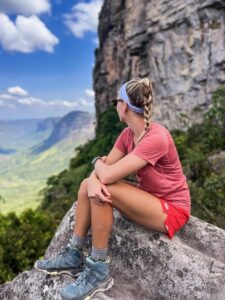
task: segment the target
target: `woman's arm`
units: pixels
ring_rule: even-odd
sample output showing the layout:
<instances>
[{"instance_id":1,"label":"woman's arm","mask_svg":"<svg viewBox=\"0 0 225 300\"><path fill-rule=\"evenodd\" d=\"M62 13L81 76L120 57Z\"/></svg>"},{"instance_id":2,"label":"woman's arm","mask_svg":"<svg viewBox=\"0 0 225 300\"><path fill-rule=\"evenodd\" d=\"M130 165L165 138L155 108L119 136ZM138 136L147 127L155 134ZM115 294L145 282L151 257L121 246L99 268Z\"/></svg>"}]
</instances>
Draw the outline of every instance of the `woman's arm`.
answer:
<instances>
[{"instance_id":1,"label":"woman's arm","mask_svg":"<svg viewBox=\"0 0 225 300\"><path fill-rule=\"evenodd\" d=\"M111 203L110 197L112 197L107 189L107 188L100 180L96 175L96 173L94 169L89 178L88 191L89 198L90 197L94 199L92 200L98 199L97 204L101 205L101 201ZM108 156L103 158L104 163L109 165L114 163L118 161L123 157L126 155L120 151L115 147L113 147ZM99 204L99 200L100 198L100 202Z\"/></svg>"},{"instance_id":2,"label":"woman's arm","mask_svg":"<svg viewBox=\"0 0 225 300\"><path fill-rule=\"evenodd\" d=\"M142 159L137 156L132 154L129 154L124 157L118 161L110 165L107 164L100 159L96 161L95 166L94 165L95 172L100 181L104 184L109 184L114 182L125 177L130 174L142 168L148 164L148 161Z\"/></svg>"},{"instance_id":3,"label":"woman's arm","mask_svg":"<svg viewBox=\"0 0 225 300\"><path fill-rule=\"evenodd\" d=\"M115 163L121 159L126 155L120 151L115 147L114 146L108 155L105 160L103 160L105 164L110 165L114 164ZM99 178L96 175L95 169L94 169L90 176L90 179L94 179L95 180Z\"/></svg>"}]
</instances>

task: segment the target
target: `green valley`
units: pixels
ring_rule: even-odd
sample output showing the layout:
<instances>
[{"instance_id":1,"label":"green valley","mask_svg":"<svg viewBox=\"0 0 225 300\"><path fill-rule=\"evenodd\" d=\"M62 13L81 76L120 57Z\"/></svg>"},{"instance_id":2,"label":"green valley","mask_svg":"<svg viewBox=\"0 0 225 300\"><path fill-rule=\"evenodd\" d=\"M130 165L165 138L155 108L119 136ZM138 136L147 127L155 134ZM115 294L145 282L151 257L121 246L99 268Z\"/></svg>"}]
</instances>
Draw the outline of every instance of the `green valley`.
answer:
<instances>
[{"instance_id":1,"label":"green valley","mask_svg":"<svg viewBox=\"0 0 225 300\"><path fill-rule=\"evenodd\" d=\"M56 174L69 167L69 162L75 153L74 149L78 146L84 143L89 139L92 139L94 135L94 128L93 127L83 128L84 129L74 131L72 135L56 144L47 150L36 155L30 154L29 150L20 151L15 154L0 156L0 194L2 198L0 201L0 211L5 214L13 211L18 214L22 212L25 209L30 208L35 209L40 204L41 198L40 192L45 186L46 181L48 177Z\"/></svg>"}]
</instances>

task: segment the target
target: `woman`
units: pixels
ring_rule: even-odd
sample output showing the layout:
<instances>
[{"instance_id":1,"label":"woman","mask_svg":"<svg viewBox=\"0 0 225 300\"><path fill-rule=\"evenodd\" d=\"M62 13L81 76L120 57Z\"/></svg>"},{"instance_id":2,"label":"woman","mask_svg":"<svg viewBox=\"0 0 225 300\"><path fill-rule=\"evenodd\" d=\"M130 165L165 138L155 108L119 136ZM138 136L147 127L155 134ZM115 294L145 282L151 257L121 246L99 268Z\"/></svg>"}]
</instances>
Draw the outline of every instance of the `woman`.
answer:
<instances>
[{"instance_id":1,"label":"woman","mask_svg":"<svg viewBox=\"0 0 225 300\"><path fill-rule=\"evenodd\" d=\"M75 282L60 290L61 295L63 299L83 299L89 296L91 297L98 291L108 290L114 284L109 272L109 261L107 257L108 243L113 221L113 208L117 209L132 221L149 229L158 231L166 234L171 238L188 220L190 216L190 196L188 187L172 137L166 128L155 122L151 122L153 96L151 83L148 78L141 79L137 78L127 82L120 88L117 99L112 100L117 110L120 121L129 125L121 133L111 151L107 157L95 157L92 162L94 169L91 175L81 183L77 200L74 234L64 252L52 260L37 261L35 267L49 273L78 273L82 268L84 262L84 268ZM90 226L92 230L92 251L90 257L85 258L83 252L87 233ZM123 180L126 175L136 172L138 183L137 187Z\"/></svg>"}]
</instances>

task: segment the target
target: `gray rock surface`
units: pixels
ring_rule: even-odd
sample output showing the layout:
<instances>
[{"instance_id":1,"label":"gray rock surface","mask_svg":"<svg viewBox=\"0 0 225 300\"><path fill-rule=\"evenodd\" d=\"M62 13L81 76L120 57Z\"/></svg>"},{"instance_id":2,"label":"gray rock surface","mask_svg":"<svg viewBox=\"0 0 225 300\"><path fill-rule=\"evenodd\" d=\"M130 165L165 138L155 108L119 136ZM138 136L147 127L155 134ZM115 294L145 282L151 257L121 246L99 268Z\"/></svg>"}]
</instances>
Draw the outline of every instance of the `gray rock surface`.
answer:
<instances>
[{"instance_id":1,"label":"gray rock surface","mask_svg":"<svg viewBox=\"0 0 225 300\"><path fill-rule=\"evenodd\" d=\"M219 153L209 157L208 160L209 163L211 168L215 173L220 175L221 174L224 172L225 172L225 151L222 151Z\"/></svg>"},{"instance_id":2,"label":"gray rock surface","mask_svg":"<svg viewBox=\"0 0 225 300\"><path fill-rule=\"evenodd\" d=\"M97 115L101 112L106 110L110 104L110 99L116 97L119 86L124 82L134 77L149 76L153 82L155 93L154 110L153 117L169 128L187 127L193 122L191 112L193 108L199 105L204 109L209 106L212 92L219 86L225 83L225 0L126 0L122 1L116 0L105 0L100 17L99 31L100 45L96 52L96 63L94 73L94 87L96 94L96 107Z\"/></svg>"},{"instance_id":3,"label":"gray rock surface","mask_svg":"<svg viewBox=\"0 0 225 300\"><path fill-rule=\"evenodd\" d=\"M133 223L116 214L110 242L111 272L115 280L115 286L105 294L100 293L96 294L95 299L108 300L116 300L149 299L153 300L166 299L182 299L220 300L224 300L225 290L225 253L224 249L225 241L225 231L215 226L202 221L192 216L187 225L175 236L173 240L169 240L166 235L155 232L149 231ZM0 300L59 300L58 289L73 280L67 275L56 276L50 276L33 269L17 276L13 281L0 286ZM46 258L54 257L65 247L72 233L73 223L73 207L65 217L60 226L46 252Z\"/></svg>"}]
</instances>

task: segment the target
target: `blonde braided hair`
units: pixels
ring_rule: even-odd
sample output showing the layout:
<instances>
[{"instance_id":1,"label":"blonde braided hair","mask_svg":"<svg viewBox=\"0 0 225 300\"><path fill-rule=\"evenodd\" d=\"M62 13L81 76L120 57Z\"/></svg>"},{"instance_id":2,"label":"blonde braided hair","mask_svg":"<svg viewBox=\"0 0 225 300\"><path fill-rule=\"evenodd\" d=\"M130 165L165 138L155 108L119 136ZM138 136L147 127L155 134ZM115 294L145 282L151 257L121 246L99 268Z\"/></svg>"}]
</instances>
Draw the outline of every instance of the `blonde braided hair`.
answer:
<instances>
[{"instance_id":1,"label":"blonde braided hair","mask_svg":"<svg viewBox=\"0 0 225 300\"><path fill-rule=\"evenodd\" d=\"M146 77L144 78L139 78L133 79L128 82L126 86L126 91L132 105L143 108L144 110L144 114L143 112L144 118L145 126L143 134L139 137L137 142L136 143L142 139L146 132L150 129L152 121L151 120L153 108L152 109L153 99L153 91L151 81Z\"/></svg>"}]
</instances>

